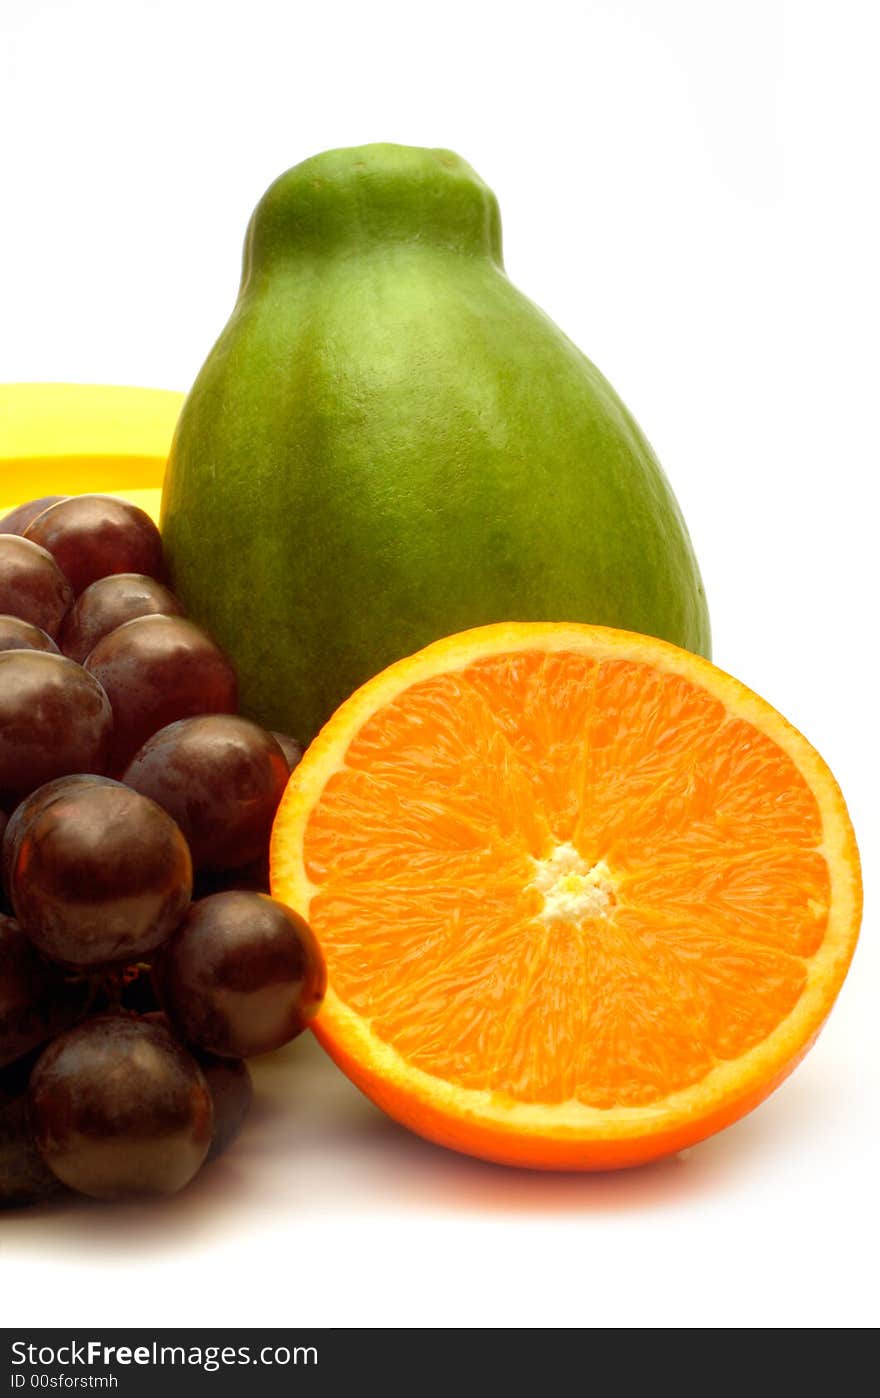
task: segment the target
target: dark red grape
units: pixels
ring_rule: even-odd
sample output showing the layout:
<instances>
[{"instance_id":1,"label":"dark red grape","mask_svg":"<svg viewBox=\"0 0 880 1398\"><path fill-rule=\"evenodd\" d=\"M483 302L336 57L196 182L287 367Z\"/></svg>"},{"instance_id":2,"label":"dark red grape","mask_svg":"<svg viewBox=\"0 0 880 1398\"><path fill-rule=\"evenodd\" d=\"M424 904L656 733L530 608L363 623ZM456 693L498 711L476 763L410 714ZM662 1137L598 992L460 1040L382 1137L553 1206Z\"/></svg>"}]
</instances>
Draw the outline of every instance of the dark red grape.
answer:
<instances>
[{"instance_id":1,"label":"dark red grape","mask_svg":"<svg viewBox=\"0 0 880 1398\"><path fill-rule=\"evenodd\" d=\"M121 573L98 579L82 592L65 619L60 638L61 651L81 664L101 638L126 622L147 614L183 615L183 607L166 586L152 578L132 573Z\"/></svg>"},{"instance_id":2,"label":"dark red grape","mask_svg":"<svg viewBox=\"0 0 880 1398\"><path fill-rule=\"evenodd\" d=\"M98 679L64 656L37 651L18 650L0 652L0 805L10 807L44 783L66 774L105 772L111 741L113 720L110 702Z\"/></svg>"},{"instance_id":3,"label":"dark red grape","mask_svg":"<svg viewBox=\"0 0 880 1398\"><path fill-rule=\"evenodd\" d=\"M51 1170L68 1186L91 1197L120 1200L171 1194L183 1188L197 1172L210 1148L213 1126L211 1095L197 1062L163 1025L124 1015L102 1015L83 1023L54 1041L39 1058L31 1074L29 1093L30 1117L38 1150Z\"/></svg>"},{"instance_id":4,"label":"dark red grape","mask_svg":"<svg viewBox=\"0 0 880 1398\"><path fill-rule=\"evenodd\" d=\"M27 528L26 537L41 545L52 554L78 595L93 581L111 574L136 573L160 578L164 570L161 537L155 524L144 511L126 501L103 495L78 495L59 502L38 515Z\"/></svg>"},{"instance_id":5,"label":"dark red grape","mask_svg":"<svg viewBox=\"0 0 880 1398\"><path fill-rule=\"evenodd\" d=\"M288 765L280 748L272 736L247 719L228 714L211 714L180 720L161 729L139 750L123 775L125 783L157 802L175 819L189 842L195 869L223 870L239 868L266 855L272 822L288 779Z\"/></svg>"},{"instance_id":6,"label":"dark red grape","mask_svg":"<svg viewBox=\"0 0 880 1398\"><path fill-rule=\"evenodd\" d=\"M0 615L0 651L27 649L59 654L59 648L51 637L39 627L27 621L11 615Z\"/></svg>"},{"instance_id":7,"label":"dark red grape","mask_svg":"<svg viewBox=\"0 0 880 1398\"><path fill-rule=\"evenodd\" d=\"M49 1170L36 1148L29 1120L28 1105L28 1082L34 1059L32 1055L0 1070L0 1208L26 1205L48 1198L62 1189L61 1181Z\"/></svg>"},{"instance_id":8,"label":"dark red grape","mask_svg":"<svg viewBox=\"0 0 880 1398\"><path fill-rule=\"evenodd\" d=\"M46 509L68 497L53 495L49 495L25 502L13 509L0 519L0 533L23 535L28 526Z\"/></svg>"},{"instance_id":9,"label":"dark red grape","mask_svg":"<svg viewBox=\"0 0 880 1398\"><path fill-rule=\"evenodd\" d=\"M292 773L302 759L304 749L300 743L288 735L273 731L272 735L283 752L288 765L288 770Z\"/></svg>"},{"instance_id":10,"label":"dark red grape","mask_svg":"<svg viewBox=\"0 0 880 1398\"><path fill-rule=\"evenodd\" d=\"M70 583L50 553L32 540L11 534L2 534L0 538L0 613L27 621L40 628L55 640L65 616L73 601L73 591Z\"/></svg>"},{"instance_id":11,"label":"dark red grape","mask_svg":"<svg viewBox=\"0 0 880 1398\"><path fill-rule=\"evenodd\" d=\"M156 958L153 968L154 983L162 1006L182 1036L198 1048L223 1057L244 1057L276 1049L296 1037L317 1013L326 989L326 972L322 953L308 924L291 909L263 894L235 891L215 894L192 905L188 916Z\"/></svg>"},{"instance_id":12,"label":"dark red grape","mask_svg":"<svg viewBox=\"0 0 880 1398\"><path fill-rule=\"evenodd\" d=\"M212 1142L206 1160L215 1159L230 1145L240 1131L253 1100L253 1086L249 1070L244 1060L233 1058L221 1058L206 1052L190 1047L190 1051L201 1069L211 1093L214 1125ZM175 1029L163 1011L145 1013L145 1020L164 1024L173 1035Z\"/></svg>"},{"instance_id":13,"label":"dark red grape","mask_svg":"<svg viewBox=\"0 0 880 1398\"><path fill-rule=\"evenodd\" d=\"M252 1104L253 1096L253 1085L247 1064L241 1059L221 1058L202 1052L194 1054L205 1078L211 1095L214 1114L214 1127L213 1136L207 1159L215 1159L229 1146L239 1133Z\"/></svg>"},{"instance_id":14,"label":"dark red grape","mask_svg":"<svg viewBox=\"0 0 880 1398\"><path fill-rule=\"evenodd\" d=\"M148 738L172 722L203 713L234 713L237 707L237 681L230 661L205 633L184 618L152 615L127 622L99 640L86 661L86 670L100 681L110 698L114 715L114 732L111 750L111 772L121 773Z\"/></svg>"},{"instance_id":15,"label":"dark red grape","mask_svg":"<svg viewBox=\"0 0 880 1398\"><path fill-rule=\"evenodd\" d=\"M192 866L185 838L170 817L154 803L118 783L80 785L57 795L34 814L18 838L8 880L16 919L41 954L69 967L92 968L141 960L166 940L184 916L191 898Z\"/></svg>"},{"instance_id":16,"label":"dark red grape","mask_svg":"<svg viewBox=\"0 0 880 1398\"><path fill-rule=\"evenodd\" d=\"M16 856L19 841L37 812L50 803L58 794L63 795L81 785L112 784L109 778L94 774L73 774L49 782L38 788L28 796L14 809L2 834L2 885L6 894L10 895L10 872Z\"/></svg>"},{"instance_id":17,"label":"dark red grape","mask_svg":"<svg viewBox=\"0 0 880 1398\"><path fill-rule=\"evenodd\" d=\"M86 1010L90 993L88 982L67 980L59 969L45 962L14 920L0 915L0 1068L21 1057L72 1025Z\"/></svg>"}]
</instances>

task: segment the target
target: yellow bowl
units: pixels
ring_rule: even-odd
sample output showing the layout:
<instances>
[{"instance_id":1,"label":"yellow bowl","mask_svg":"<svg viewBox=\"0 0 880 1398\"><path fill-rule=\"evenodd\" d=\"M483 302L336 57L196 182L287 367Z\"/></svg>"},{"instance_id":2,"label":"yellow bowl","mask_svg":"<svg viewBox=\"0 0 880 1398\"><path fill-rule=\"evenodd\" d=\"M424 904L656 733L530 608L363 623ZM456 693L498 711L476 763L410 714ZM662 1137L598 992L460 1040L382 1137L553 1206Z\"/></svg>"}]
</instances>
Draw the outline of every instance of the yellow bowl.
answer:
<instances>
[{"instance_id":1,"label":"yellow bowl","mask_svg":"<svg viewBox=\"0 0 880 1398\"><path fill-rule=\"evenodd\" d=\"M66 495L97 492L122 496L143 508L158 522L162 482L171 439L185 395L171 391L128 387L96 385L20 383L0 385L0 516L26 500L46 495Z\"/></svg>"}]
</instances>

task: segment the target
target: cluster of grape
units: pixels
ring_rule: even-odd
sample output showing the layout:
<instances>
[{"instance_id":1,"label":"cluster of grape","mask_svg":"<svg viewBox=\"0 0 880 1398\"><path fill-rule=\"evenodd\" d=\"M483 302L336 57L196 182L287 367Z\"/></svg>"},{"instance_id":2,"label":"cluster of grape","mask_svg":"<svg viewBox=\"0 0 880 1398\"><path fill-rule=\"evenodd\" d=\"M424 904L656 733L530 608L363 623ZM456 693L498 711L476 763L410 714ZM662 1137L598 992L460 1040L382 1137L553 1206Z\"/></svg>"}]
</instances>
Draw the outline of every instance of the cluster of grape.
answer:
<instances>
[{"instance_id":1,"label":"cluster of grape","mask_svg":"<svg viewBox=\"0 0 880 1398\"><path fill-rule=\"evenodd\" d=\"M237 679L225 654L183 612L166 585L160 534L144 511L109 496L33 500L0 520L0 823L4 908L0 913L0 1205L30 1203L65 1186L99 1199L135 1198L176 1192L235 1136L251 1102L251 1082L244 1058L280 1047L300 1033L319 1008L325 989L325 966L310 928L292 911L268 896L268 840L275 810L301 748L237 715Z\"/></svg>"}]
</instances>

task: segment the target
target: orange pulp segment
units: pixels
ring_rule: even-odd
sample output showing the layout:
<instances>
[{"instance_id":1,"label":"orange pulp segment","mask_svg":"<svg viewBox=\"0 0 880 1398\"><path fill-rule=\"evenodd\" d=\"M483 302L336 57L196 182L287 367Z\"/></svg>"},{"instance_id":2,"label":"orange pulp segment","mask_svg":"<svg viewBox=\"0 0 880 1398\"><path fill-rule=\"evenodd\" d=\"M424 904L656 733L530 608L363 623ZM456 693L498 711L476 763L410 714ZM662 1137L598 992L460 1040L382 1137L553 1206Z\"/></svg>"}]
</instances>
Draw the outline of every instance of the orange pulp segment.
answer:
<instances>
[{"instance_id":1,"label":"orange pulp segment","mask_svg":"<svg viewBox=\"0 0 880 1398\"><path fill-rule=\"evenodd\" d=\"M282 802L271 841L272 891L308 918L326 954L330 988L315 1030L330 1054L364 1091L395 1118L435 1141L488 1159L543 1168L605 1168L638 1163L693 1143L742 1115L771 1091L805 1052L830 1009L855 947L861 902L857 848L842 796L821 757L770 705L706 661L658 640L598 627L512 623L480 628L434 644L376 676L343 705L309 749Z\"/></svg>"}]
</instances>

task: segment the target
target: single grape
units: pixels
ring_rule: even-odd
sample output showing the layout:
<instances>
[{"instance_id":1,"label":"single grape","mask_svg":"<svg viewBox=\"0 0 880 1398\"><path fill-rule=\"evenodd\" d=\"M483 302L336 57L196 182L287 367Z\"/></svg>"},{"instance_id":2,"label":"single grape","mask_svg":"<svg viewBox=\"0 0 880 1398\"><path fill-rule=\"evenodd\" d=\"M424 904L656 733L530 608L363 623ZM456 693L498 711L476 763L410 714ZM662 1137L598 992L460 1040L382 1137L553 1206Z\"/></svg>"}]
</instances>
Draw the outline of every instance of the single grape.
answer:
<instances>
[{"instance_id":1,"label":"single grape","mask_svg":"<svg viewBox=\"0 0 880 1398\"><path fill-rule=\"evenodd\" d=\"M0 1070L0 1208L20 1206L38 1202L55 1194L62 1188L61 1182L46 1166L35 1145L28 1114L28 1082L34 1059L30 1056Z\"/></svg>"},{"instance_id":2,"label":"single grape","mask_svg":"<svg viewBox=\"0 0 880 1398\"><path fill-rule=\"evenodd\" d=\"M120 573L98 579L82 592L65 619L60 638L61 651L79 663L83 663L101 638L126 622L147 614L182 615L184 610L176 597L162 583L140 574Z\"/></svg>"},{"instance_id":3,"label":"single grape","mask_svg":"<svg viewBox=\"0 0 880 1398\"><path fill-rule=\"evenodd\" d=\"M111 740L113 720L110 702L98 679L62 655L29 650L0 651L0 804L8 808L46 782L71 773L100 773L105 771Z\"/></svg>"},{"instance_id":4,"label":"single grape","mask_svg":"<svg viewBox=\"0 0 880 1398\"><path fill-rule=\"evenodd\" d=\"M39 627L32 623L11 615L0 615L0 651L27 649L59 654L59 648L51 637Z\"/></svg>"},{"instance_id":5,"label":"single grape","mask_svg":"<svg viewBox=\"0 0 880 1398\"><path fill-rule=\"evenodd\" d=\"M14 534L23 535L28 526L46 509L68 497L49 495L25 502L13 509L0 519L0 534Z\"/></svg>"},{"instance_id":6,"label":"single grape","mask_svg":"<svg viewBox=\"0 0 880 1398\"><path fill-rule=\"evenodd\" d=\"M191 1047L190 1051L201 1069L211 1094L213 1109L213 1137L207 1158L208 1162L220 1155L232 1142L240 1131L253 1100L253 1086L249 1070L243 1059L222 1058ZM144 1020L164 1024L173 1035L174 1029L164 1011L145 1013Z\"/></svg>"},{"instance_id":7,"label":"single grape","mask_svg":"<svg viewBox=\"0 0 880 1398\"><path fill-rule=\"evenodd\" d=\"M211 1095L197 1062L164 1026L126 1015L101 1015L67 1032L46 1048L31 1073L29 1092L30 1117L38 1150L56 1176L76 1191L101 1199L133 1199L174 1193L189 1183L205 1159L211 1143L213 1126Z\"/></svg>"},{"instance_id":8,"label":"single grape","mask_svg":"<svg viewBox=\"0 0 880 1398\"><path fill-rule=\"evenodd\" d=\"M21 1057L72 1025L86 1011L91 990L87 982L67 980L59 969L46 963L14 920L0 915L0 1068Z\"/></svg>"},{"instance_id":9,"label":"single grape","mask_svg":"<svg viewBox=\"0 0 880 1398\"><path fill-rule=\"evenodd\" d=\"M209 714L177 721L156 732L135 755L122 777L124 782L160 804L180 826L189 843L195 869L223 870L239 868L266 855L272 822L289 776L287 762L274 738L249 720L231 714Z\"/></svg>"},{"instance_id":10,"label":"single grape","mask_svg":"<svg viewBox=\"0 0 880 1398\"><path fill-rule=\"evenodd\" d=\"M151 615L128 621L98 641L87 660L84 668L98 680L109 695L114 715L114 733L111 746L110 771L122 773L141 746L158 730L179 719L205 713L234 713L237 707L237 681L230 661L206 634L185 618Z\"/></svg>"},{"instance_id":11,"label":"single grape","mask_svg":"<svg viewBox=\"0 0 880 1398\"><path fill-rule=\"evenodd\" d=\"M118 783L76 786L54 797L34 814L16 841L9 879L13 907L20 926L43 955L67 967L92 968L139 961L165 941L187 912L192 888L192 865L184 837L170 817L154 803Z\"/></svg>"},{"instance_id":12,"label":"single grape","mask_svg":"<svg viewBox=\"0 0 880 1398\"><path fill-rule=\"evenodd\" d=\"M190 1044L222 1057L244 1057L276 1049L296 1037L317 1013L326 989L326 972L322 953L308 924L296 912L260 893L233 891L212 895L192 905L188 916L154 961L153 974L159 1000L175 1027Z\"/></svg>"},{"instance_id":13,"label":"single grape","mask_svg":"<svg viewBox=\"0 0 880 1398\"><path fill-rule=\"evenodd\" d=\"M73 774L49 782L39 787L16 806L2 832L2 854L0 858L0 869L2 873L2 884L5 895L10 896L10 876L20 840L38 811L55 799L57 795L63 795L81 785L112 784L111 779L97 774Z\"/></svg>"},{"instance_id":14,"label":"single grape","mask_svg":"<svg viewBox=\"0 0 880 1398\"><path fill-rule=\"evenodd\" d=\"M296 740L288 735L273 731L272 735L283 752L288 765L289 772L293 772L302 759L304 750L301 744Z\"/></svg>"},{"instance_id":15,"label":"single grape","mask_svg":"<svg viewBox=\"0 0 880 1398\"><path fill-rule=\"evenodd\" d=\"M164 571L161 537L155 524L145 512L132 504L108 495L74 495L53 505L32 520L26 531L26 536L49 551L68 578L77 596L95 580L111 574L136 573L160 578Z\"/></svg>"},{"instance_id":16,"label":"single grape","mask_svg":"<svg viewBox=\"0 0 880 1398\"><path fill-rule=\"evenodd\" d=\"M73 591L70 583L50 553L30 539L11 534L2 534L0 538L0 613L18 618L40 628L53 639L57 638L63 620L73 601Z\"/></svg>"}]
</instances>

